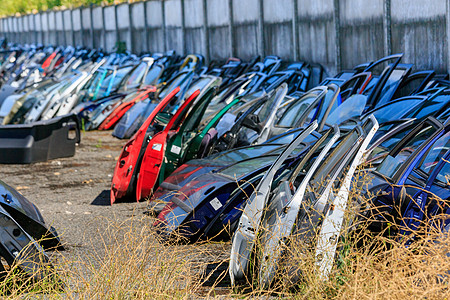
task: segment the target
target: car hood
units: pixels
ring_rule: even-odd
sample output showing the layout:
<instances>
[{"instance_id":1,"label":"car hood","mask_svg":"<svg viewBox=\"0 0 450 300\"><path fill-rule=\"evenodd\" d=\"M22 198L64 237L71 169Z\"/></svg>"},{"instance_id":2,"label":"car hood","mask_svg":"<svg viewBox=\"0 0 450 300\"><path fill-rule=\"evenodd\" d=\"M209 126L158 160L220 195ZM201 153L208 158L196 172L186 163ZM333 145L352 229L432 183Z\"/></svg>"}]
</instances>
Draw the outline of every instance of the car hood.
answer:
<instances>
[{"instance_id":1,"label":"car hood","mask_svg":"<svg viewBox=\"0 0 450 300\"><path fill-rule=\"evenodd\" d=\"M162 210L154 224L156 226L161 225L165 227L168 233L176 229L195 208L201 203L204 198L229 183L234 183L236 179L217 173L208 172L210 173L203 174L191 181L180 189L179 192L174 195L171 200Z\"/></svg>"}]
</instances>

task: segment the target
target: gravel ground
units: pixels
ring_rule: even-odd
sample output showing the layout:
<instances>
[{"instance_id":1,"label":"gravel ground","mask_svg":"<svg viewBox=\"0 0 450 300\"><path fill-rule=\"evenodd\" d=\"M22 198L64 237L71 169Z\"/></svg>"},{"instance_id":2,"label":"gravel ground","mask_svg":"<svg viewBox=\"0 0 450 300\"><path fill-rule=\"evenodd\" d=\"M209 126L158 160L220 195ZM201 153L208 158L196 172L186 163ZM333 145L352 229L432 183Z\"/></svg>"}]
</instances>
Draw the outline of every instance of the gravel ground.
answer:
<instances>
[{"instance_id":1,"label":"gravel ground","mask_svg":"<svg viewBox=\"0 0 450 300\"><path fill-rule=\"evenodd\" d=\"M144 217L146 202L116 203L111 206L109 194L111 181L116 161L126 140L119 140L111 136L111 132L95 131L82 133L81 144L77 146L76 153L74 157L27 165L0 165L1 180L18 190L39 208L46 222L56 228L66 249L61 254L68 259L76 260L90 255L105 247L104 240L100 237L102 232L111 223L121 223L133 217L140 222L152 222L152 217ZM229 256L230 243L214 243L205 246L217 255L212 260L206 259L209 265L203 271L211 271L216 265L217 260L225 259ZM229 284L227 279L215 288L216 295L230 293ZM207 293L209 284L213 284L214 275L203 291ZM221 266L220 271L225 271L227 266Z\"/></svg>"}]
</instances>

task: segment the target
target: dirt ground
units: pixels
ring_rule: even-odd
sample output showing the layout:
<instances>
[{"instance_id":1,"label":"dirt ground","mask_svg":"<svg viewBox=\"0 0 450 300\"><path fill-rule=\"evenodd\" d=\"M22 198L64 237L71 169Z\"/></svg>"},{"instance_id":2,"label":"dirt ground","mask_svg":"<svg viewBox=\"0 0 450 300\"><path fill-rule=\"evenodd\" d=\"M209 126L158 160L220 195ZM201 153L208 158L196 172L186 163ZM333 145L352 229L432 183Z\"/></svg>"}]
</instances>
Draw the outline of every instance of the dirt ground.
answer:
<instances>
[{"instance_id":1,"label":"dirt ground","mask_svg":"<svg viewBox=\"0 0 450 300\"><path fill-rule=\"evenodd\" d=\"M112 223L118 223L125 222L132 217L140 222L152 222L154 218L143 215L147 205L146 202L120 202L110 206L110 185L116 161L126 140L119 140L111 136L111 132L94 131L82 133L81 142L77 147L75 157L59 159L46 162L24 165L0 165L0 179L16 189L37 206L41 212L46 222L56 228L66 249L61 254L69 259L77 260L90 255L105 247L105 241L100 237L102 232ZM223 259L229 255L229 243L216 243L206 246L211 250ZM229 284L226 279L215 291L224 294L229 294ZM226 266L222 266L220 272L226 271Z\"/></svg>"},{"instance_id":2,"label":"dirt ground","mask_svg":"<svg viewBox=\"0 0 450 300\"><path fill-rule=\"evenodd\" d=\"M0 165L1 180L15 188L39 208L46 222L56 228L68 250L72 252L75 248L81 250L87 247L92 247L91 238L101 226L103 222L114 220L120 221L137 214L142 215L147 203L118 203L110 206L109 191L116 160L122 148L126 141L117 139L111 136L111 132L94 131L82 133L81 143L77 147L75 157L59 159L27 165Z\"/></svg>"}]
</instances>

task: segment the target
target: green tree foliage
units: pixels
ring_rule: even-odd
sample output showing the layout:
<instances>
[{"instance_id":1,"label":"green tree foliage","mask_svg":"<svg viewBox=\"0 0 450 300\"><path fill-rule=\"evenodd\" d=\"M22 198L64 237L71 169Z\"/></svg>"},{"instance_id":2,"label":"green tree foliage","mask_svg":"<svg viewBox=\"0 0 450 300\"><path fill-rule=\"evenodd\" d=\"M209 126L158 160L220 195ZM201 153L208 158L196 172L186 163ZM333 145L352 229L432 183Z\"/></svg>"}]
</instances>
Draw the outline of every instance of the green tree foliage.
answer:
<instances>
[{"instance_id":1,"label":"green tree foliage","mask_svg":"<svg viewBox=\"0 0 450 300\"><path fill-rule=\"evenodd\" d=\"M76 7L84 5L87 6L92 4L96 5L105 4L111 4L121 2L126 2L126 0L0 0L0 16L4 16L13 15L17 13L24 14L30 13L36 10L40 11L45 10L52 9L56 7Z\"/></svg>"}]
</instances>

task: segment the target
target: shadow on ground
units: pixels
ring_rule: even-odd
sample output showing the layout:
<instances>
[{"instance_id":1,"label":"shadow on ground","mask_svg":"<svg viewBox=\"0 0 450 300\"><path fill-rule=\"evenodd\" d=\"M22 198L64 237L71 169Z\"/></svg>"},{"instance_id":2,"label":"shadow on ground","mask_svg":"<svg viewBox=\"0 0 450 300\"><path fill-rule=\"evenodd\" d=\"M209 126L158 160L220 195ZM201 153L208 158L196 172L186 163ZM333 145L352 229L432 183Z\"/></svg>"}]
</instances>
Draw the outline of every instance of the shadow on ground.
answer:
<instances>
[{"instance_id":1,"label":"shadow on ground","mask_svg":"<svg viewBox=\"0 0 450 300\"><path fill-rule=\"evenodd\" d=\"M109 206L111 205L110 198L110 190L104 190L92 201L91 205L104 206Z\"/></svg>"},{"instance_id":2,"label":"shadow on ground","mask_svg":"<svg viewBox=\"0 0 450 300\"><path fill-rule=\"evenodd\" d=\"M223 261L218 263L209 263L206 267L205 273L203 278L208 279L203 282L203 286L208 287L214 286L217 287L231 287L231 282L228 273L229 261Z\"/></svg>"}]
</instances>

